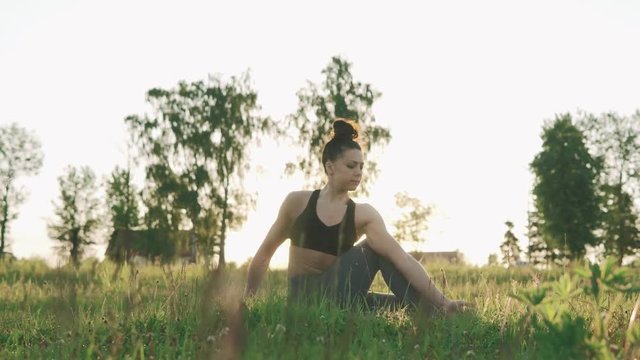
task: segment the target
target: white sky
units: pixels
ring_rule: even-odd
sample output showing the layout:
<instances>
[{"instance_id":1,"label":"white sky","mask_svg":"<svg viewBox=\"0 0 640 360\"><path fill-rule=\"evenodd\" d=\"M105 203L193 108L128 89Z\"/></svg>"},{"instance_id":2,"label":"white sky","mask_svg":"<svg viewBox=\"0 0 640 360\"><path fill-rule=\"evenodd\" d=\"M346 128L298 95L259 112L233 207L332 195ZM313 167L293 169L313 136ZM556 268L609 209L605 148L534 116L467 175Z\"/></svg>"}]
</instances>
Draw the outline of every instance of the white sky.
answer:
<instances>
[{"instance_id":1,"label":"white sky","mask_svg":"<svg viewBox=\"0 0 640 360\"><path fill-rule=\"evenodd\" d=\"M29 200L20 209L20 218L11 224L12 251L19 257L41 256L53 261L52 241L47 238L45 222L53 216L51 203L59 194L56 179L67 165L89 165L100 177L126 162L124 116L147 111L143 94L152 87L172 87L180 80L195 81L212 74L237 75L249 68L264 114L279 119L296 110L296 92L310 80L318 82L331 56L342 55L352 62L355 79L368 82L384 94L373 108L379 123L392 129L393 142L376 156L382 172L368 199L386 218L388 227L397 216L393 195L401 190L437 207L423 250L462 250L471 263L484 264L489 254L498 251L507 219L512 220L523 247L527 244L524 234L532 177L527 167L540 148L541 123L558 113L582 110L597 113L611 110L628 115L640 107L640 3L636 1L501 1L393 2L393 6L370 1L281 2L113 1L109 2L0 0L0 126L15 122L37 133L46 157L40 175L19 180L30 192ZM227 252L229 260L241 262L256 251L287 192L302 188L301 179L280 178L289 151L268 144L252 158L265 172L247 177L247 189L259 193L256 211L251 213L243 230L230 236ZM272 266L285 266L287 250L283 245L272 262Z\"/></svg>"}]
</instances>

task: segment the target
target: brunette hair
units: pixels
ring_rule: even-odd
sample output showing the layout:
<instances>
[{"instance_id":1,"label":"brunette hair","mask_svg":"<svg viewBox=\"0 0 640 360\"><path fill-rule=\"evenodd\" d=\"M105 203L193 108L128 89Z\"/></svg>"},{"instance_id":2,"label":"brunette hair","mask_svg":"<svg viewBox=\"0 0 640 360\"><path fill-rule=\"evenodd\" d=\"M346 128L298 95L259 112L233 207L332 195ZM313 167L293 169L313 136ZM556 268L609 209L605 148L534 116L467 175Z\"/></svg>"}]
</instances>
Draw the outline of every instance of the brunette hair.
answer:
<instances>
[{"instance_id":1,"label":"brunette hair","mask_svg":"<svg viewBox=\"0 0 640 360\"><path fill-rule=\"evenodd\" d=\"M325 145L322 154L322 164L326 171L325 165L327 161L335 161L345 150L354 149L361 150L361 146L356 140L359 136L356 122L349 120L338 118L333 122L333 136Z\"/></svg>"}]
</instances>

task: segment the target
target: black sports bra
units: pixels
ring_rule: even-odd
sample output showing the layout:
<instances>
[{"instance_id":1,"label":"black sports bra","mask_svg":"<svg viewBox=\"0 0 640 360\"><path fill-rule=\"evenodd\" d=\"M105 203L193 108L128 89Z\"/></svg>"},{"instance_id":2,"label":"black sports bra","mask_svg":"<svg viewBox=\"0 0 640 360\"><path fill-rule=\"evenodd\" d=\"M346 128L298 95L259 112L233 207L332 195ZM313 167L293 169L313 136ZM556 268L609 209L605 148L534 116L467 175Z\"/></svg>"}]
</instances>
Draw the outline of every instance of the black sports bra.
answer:
<instances>
[{"instance_id":1,"label":"black sports bra","mask_svg":"<svg viewBox=\"0 0 640 360\"><path fill-rule=\"evenodd\" d=\"M325 225L319 218L316 211L317 200L319 196L320 190L315 190L312 194L304 210L295 221L291 229L290 234L291 244L300 247L320 251L329 254L338 256L352 248L356 240L355 221L355 203L350 199L347 205L347 209L345 215L340 223L332 226Z\"/></svg>"}]
</instances>

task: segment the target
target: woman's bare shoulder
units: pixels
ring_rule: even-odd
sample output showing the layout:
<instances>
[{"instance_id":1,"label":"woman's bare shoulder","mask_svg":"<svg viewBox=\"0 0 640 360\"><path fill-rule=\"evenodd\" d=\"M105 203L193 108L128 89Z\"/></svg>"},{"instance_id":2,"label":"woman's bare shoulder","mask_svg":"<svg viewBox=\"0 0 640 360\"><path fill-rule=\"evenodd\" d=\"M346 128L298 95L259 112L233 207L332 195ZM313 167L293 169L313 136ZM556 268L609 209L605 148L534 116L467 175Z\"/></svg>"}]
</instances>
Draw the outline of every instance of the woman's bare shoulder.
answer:
<instances>
[{"instance_id":1,"label":"woman's bare shoulder","mask_svg":"<svg viewBox=\"0 0 640 360\"><path fill-rule=\"evenodd\" d=\"M355 216L356 229L358 237L362 235L367 233L367 229L370 229L371 226L385 228L384 222L381 216L374 206L368 203L356 203Z\"/></svg>"},{"instance_id":2,"label":"woman's bare shoulder","mask_svg":"<svg viewBox=\"0 0 640 360\"><path fill-rule=\"evenodd\" d=\"M296 203L306 199L310 198L312 191L305 190L302 190L298 191L292 191L288 193L285 199L285 201Z\"/></svg>"},{"instance_id":3,"label":"woman's bare shoulder","mask_svg":"<svg viewBox=\"0 0 640 360\"><path fill-rule=\"evenodd\" d=\"M368 203L355 203L355 214L356 218L361 220L365 220L365 221L373 219L380 216L378 212L373 205L372 205Z\"/></svg>"},{"instance_id":4,"label":"woman's bare shoulder","mask_svg":"<svg viewBox=\"0 0 640 360\"><path fill-rule=\"evenodd\" d=\"M283 208L287 210L291 217L295 217L299 215L304 209L313 191L303 190L300 191L293 191L288 193L283 203Z\"/></svg>"}]
</instances>

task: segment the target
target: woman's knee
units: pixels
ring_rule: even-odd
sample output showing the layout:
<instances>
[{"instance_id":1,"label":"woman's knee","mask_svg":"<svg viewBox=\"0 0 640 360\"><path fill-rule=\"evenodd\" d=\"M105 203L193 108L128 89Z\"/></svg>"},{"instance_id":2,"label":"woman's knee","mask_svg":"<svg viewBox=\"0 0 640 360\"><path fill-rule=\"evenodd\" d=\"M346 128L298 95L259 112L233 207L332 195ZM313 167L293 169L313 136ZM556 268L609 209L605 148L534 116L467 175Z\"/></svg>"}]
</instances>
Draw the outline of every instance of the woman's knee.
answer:
<instances>
[{"instance_id":1,"label":"woman's knee","mask_svg":"<svg viewBox=\"0 0 640 360\"><path fill-rule=\"evenodd\" d=\"M377 254L370 244L370 240L366 238L360 242L355 246L358 246L360 247L364 250L362 251L371 252Z\"/></svg>"},{"instance_id":2,"label":"woman's knee","mask_svg":"<svg viewBox=\"0 0 640 360\"><path fill-rule=\"evenodd\" d=\"M373 262L373 261L377 262L382 259L384 258L373 249L368 241L368 239L365 239L358 244L360 252L366 258L368 262Z\"/></svg>"},{"instance_id":3,"label":"woman's knee","mask_svg":"<svg viewBox=\"0 0 640 360\"><path fill-rule=\"evenodd\" d=\"M361 246L362 251L366 256L369 259L374 259L380 262L388 262L388 261L384 255L377 252L376 252L370 244L368 239L365 239L358 244Z\"/></svg>"}]
</instances>

